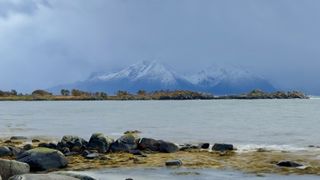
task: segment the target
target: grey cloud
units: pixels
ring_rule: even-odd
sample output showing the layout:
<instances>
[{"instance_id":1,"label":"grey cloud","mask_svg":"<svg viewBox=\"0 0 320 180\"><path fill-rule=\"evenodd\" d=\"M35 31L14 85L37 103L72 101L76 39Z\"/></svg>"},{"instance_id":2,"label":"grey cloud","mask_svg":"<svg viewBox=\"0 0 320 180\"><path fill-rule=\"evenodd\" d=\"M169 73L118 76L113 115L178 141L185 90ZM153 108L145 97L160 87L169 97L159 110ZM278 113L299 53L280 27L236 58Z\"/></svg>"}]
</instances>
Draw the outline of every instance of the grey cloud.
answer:
<instances>
[{"instance_id":1,"label":"grey cloud","mask_svg":"<svg viewBox=\"0 0 320 180\"><path fill-rule=\"evenodd\" d=\"M18 14L22 14L31 15L35 13L38 9L39 6L43 6L50 7L50 3L46 0L14 0L10 1L8 0L1 0L0 3L0 17L4 18L8 18L10 15L18 13Z\"/></svg>"},{"instance_id":2,"label":"grey cloud","mask_svg":"<svg viewBox=\"0 0 320 180\"><path fill-rule=\"evenodd\" d=\"M316 78L320 76L318 69L320 65L320 37L319 10L320 2L316 0L301 1L297 0L227 0L223 1L217 0L141 0L137 1L123 0L53 0L49 1L23 0L18 1L0 0L0 16L7 17L14 13L26 14L27 18L14 18L0 19L0 89L6 89L15 88L27 91L36 88L43 88L74 81L84 79L93 72L114 70L141 60L157 60L174 67L181 73L192 73L213 64L227 64L241 66L246 68L269 79L280 88L289 89L301 89L313 93L320 92L320 86Z\"/></svg>"}]
</instances>

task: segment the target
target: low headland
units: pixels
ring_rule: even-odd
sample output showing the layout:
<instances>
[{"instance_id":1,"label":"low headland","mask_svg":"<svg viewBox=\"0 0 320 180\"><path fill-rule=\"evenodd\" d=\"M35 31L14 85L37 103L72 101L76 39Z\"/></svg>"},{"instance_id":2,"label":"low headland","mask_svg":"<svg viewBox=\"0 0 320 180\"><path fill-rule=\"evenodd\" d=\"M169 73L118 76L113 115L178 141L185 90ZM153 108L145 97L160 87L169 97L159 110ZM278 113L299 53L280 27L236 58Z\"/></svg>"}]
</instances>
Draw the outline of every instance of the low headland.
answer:
<instances>
[{"instance_id":1,"label":"low headland","mask_svg":"<svg viewBox=\"0 0 320 180\"><path fill-rule=\"evenodd\" d=\"M164 90L149 92L142 90L138 91L135 95L126 91L119 91L114 95L109 95L104 92L88 92L76 89L71 90L62 89L59 95L56 95L50 92L43 90L35 90L30 94L26 94L18 93L14 90L10 91L0 91L0 101L72 101L105 100L208 100L231 99L296 99L308 99L309 97L303 93L298 91L289 91L291 92L278 91L270 93L259 90L253 90L250 92L237 95L222 95L218 96L208 93L197 92L186 90L178 90L172 91L168 90Z\"/></svg>"},{"instance_id":2,"label":"low headland","mask_svg":"<svg viewBox=\"0 0 320 180\"><path fill-rule=\"evenodd\" d=\"M248 151L238 151L236 147L232 144L212 143L207 142L195 144L177 144L172 142L150 138L143 138L139 136L140 131L128 131L122 136L117 139L110 138L102 133L94 133L88 141L78 136L67 135L62 137L59 141L37 138L31 138L19 136L3 139L0 142L0 174L4 180L18 174L24 174L35 173L44 175L52 176L52 173L65 175L69 172L104 169L109 168L177 168L181 167L195 169L232 169L241 171L247 173L253 173L259 176L268 173L280 174L284 175L297 174L302 175L306 174L315 175L320 175L320 161L314 157L318 157L317 151L307 152L295 152L270 150L261 148ZM72 176L81 179L87 179L78 174L71 173ZM311 148L319 148L315 146Z\"/></svg>"}]
</instances>

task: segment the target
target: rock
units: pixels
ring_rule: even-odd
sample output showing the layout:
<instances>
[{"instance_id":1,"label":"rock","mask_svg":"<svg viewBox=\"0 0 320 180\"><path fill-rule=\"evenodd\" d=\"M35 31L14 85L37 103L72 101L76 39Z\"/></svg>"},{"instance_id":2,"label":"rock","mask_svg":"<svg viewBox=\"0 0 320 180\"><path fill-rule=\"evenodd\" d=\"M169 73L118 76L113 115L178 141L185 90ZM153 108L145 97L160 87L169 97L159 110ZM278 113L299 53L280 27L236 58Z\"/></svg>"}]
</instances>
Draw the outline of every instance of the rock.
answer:
<instances>
[{"instance_id":1,"label":"rock","mask_svg":"<svg viewBox=\"0 0 320 180\"><path fill-rule=\"evenodd\" d=\"M61 142L58 143L58 149L66 147L68 147L70 150L71 151L79 152L85 149L86 149L88 142L82 138L81 138L77 136L64 136L61 141Z\"/></svg>"},{"instance_id":2,"label":"rock","mask_svg":"<svg viewBox=\"0 0 320 180\"><path fill-rule=\"evenodd\" d=\"M26 174L22 175L19 175L11 177L9 180L78 180L80 179L69 176L62 175L56 174Z\"/></svg>"},{"instance_id":3,"label":"rock","mask_svg":"<svg viewBox=\"0 0 320 180\"><path fill-rule=\"evenodd\" d=\"M18 147L13 147L11 146L9 147L12 153L12 155L16 156L20 154L23 150L22 149Z\"/></svg>"},{"instance_id":4,"label":"rock","mask_svg":"<svg viewBox=\"0 0 320 180\"><path fill-rule=\"evenodd\" d=\"M305 165L296 162L290 161L281 161L279 162L275 165L282 167L289 167L293 168L294 167L295 168L304 166Z\"/></svg>"},{"instance_id":5,"label":"rock","mask_svg":"<svg viewBox=\"0 0 320 180\"><path fill-rule=\"evenodd\" d=\"M210 145L210 143L200 143L199 146L199 148L204 149L209 149Z\"/></svg>"},{"instance_id":6,"label":"rock","mask_svg":"<svg viewBox=\"0 0 320 180\"><path fill-rule=\"evenodd\" d=\"M91 137L88 144L88 149L92 150L96 150L100 153L105 153L109 150L110 146L113 142L113 139L110 138L101 133L96 133L91 136Z\"/></svg>"},{"instance_id":7,"label":"rock","mask_svg":"<svg viewBox=\"0 0 320 180\"><path fill-rule=\"evenodd\" d=\"M123 133L126 134L138 134L143 133L141 131L137 130L130 130Z\"/></svg>"},{"instance_id":8,"label":"rock","mask_svg":"<svg viewBox=\"0 0 320 180\"><path fill-rule=\"evenodd\" d=\"M138 146L137 145L139 140L138 137L132 134L127 134L121 137L111 144L110 149L111 152L129 152L131 150L137 149Z\"/></svg>"},{"instance_id":9,"label":"rock","mask_svg":"<svg viewBox=\"0 0 320 180\"><path fill-rule=\"evenodd\" d=\"M190 144L183 144L185 145L180 145L180 146L179 150L182 151L186 151L190 150L199 149L199 146Z\"/></svg>"},{"instance_id":10,"label":"rock","mask_svg":"<svg viewBox=\"0 0 320 180\"><path fill-rule=\"evenodd\" d=\"M139 149L142 150L158 151L159 152L171 153L175 152L179 150L179 147L173 143L160 140L156 140L149 138L142 138L139 143L138 146Z\"/></svg>"},{"instance_id":11,"label":"rock","mask_svg":"<svg viewBox=\"0 0 320 180\"><path fill-rule=\"evenodd\" d=\"M214 146L212 148L213 151L229 151L234 150L234 148L232 144L214 144Z\"/></svg>"},{"instance_id":12,"label":"rock","mask_svg":"<svg viewBox=\"0 0 320 180\"><path fill-rule=\"evenodd\" d=\"M31 169L31 171L41 171L55 169L66 167L68 163L67 160L63 154L59 151L47 148L34 148L36 149L29 150L23 153L17 157L18 161L26 163L30 165Z\"/></svg>"},{"instance_id":13,"label":"rock","mask_svg":"<svg viewBox=\"0 0 320 180\"><path fill-rule=\"evenodd\" d=\"M87 175L81 174L79 174L74 172L62 171L57 171L59 172L54 172L49 174L56 174L61 175L68 176L82 180L94 180L96 179Z\"/></svg>"},{"instance_id":14,"label":"rock","mask_svg":"<svg viewBox=\"0 0 320 180\"><path fill-rule=\"evenodd\" d=\"M159 148L159 152L169 153L173 153L178 151L179 149L179 147L173 143L160 140L159 143L160 143Z\"/></svg>"},{"instance_id":15,"label":"rock","mask_svg":"<svg viewBox=\"0 0 320 180\"><path fill-rule=\"evenodd\" d=\"M51 149L57 149L57 147L58 149L57 144L50 142L52 143L42 143L38 144L38 147L43 147Z\"/></svg>"},{"instance_id":16,"label":"rock","mask_svg":"<svg viewBox=\"0 0 320 180\"><path fill-rule=\"evenodd\" d=\"M13 136L9 139L12 141L24 141L28 140L28 138L24 136Z\"/></svg>"},{"instance_id":17,"label":"rock","mask_svg":"<svg viewBox=\"0 0 320 180\"><path fill-rule=\"evenodd\" d=\"M25 151L30 150L34 147L30 144L27 144L23 146L23 150L27 150Z\"/></svg>"},{"instance_id":18,"label":"rock","mask_svg":"<svg viewBox=\"0 0 320 180\"><path fill-rule=\"evenodd\" d=\"M160 145L158 141L158 140L153 139L149 138L143 138L139 141L138 145L138 149L143 150L158 151L159 151L159 145Z\"/></svg>"},{"instance_id":19,"label":"rock","mask_svg":"<svg viewBox=\"0 0 320 180\"><path fill-rule=\"evenodd\" d=\"M130 150L129 153L135 155L146 157L146 156L142 151L135 149L137 150Z\"/></svg>"},{"instance_id":20,"label":"rock","mask_svg":"<svg viewBox=\"0 0 320 180\"><path fill-rule=\"evenodd\" d=\"M10 160L6 160L0 159L0 174L3 179L6 180L11 177L15 175L18 175L28 173L30 172L30 168L28 164L16 161Z\"/></svg>"},{"instance_id":21,"label":"rock","mask_svg":"<svg viewBox=\"0 0 320 180\"><path fill-rule=\"evenodd\" d=\"M6 146L2 146L1 148L0 146L0 157L7 156L11 156L12 154L11 149L10 148Z\"/></svg>"},{"instance_id":22,"label":"rock","mask_svg":"<svg viewBox=\"0 0 320 180\"><path fill-rule=\"evenodd\" d=\"M32 139L32 143L39 143L41 141L37 139Z\"/></svg>"},{"instance_id":23,"label":"rock","mask_svg":"<svg viewBox=\"0 0 320 180\"><path fill-rule=\"evenodd\" d=\"M167 166L182 166L182 161L180 160L168 160L170 161L166 161L165 164Z\"/></svg>"},{"instance_id":24,"label":"rock","mask_svg":"<svg viewBox=\"0 0 320 180\"><path fill-rule=\"evenodd\" d=\"M86 159L95 159L101 157L101 154L97 153L91 153L84 156Z\"/></svg>"}]
</instances>

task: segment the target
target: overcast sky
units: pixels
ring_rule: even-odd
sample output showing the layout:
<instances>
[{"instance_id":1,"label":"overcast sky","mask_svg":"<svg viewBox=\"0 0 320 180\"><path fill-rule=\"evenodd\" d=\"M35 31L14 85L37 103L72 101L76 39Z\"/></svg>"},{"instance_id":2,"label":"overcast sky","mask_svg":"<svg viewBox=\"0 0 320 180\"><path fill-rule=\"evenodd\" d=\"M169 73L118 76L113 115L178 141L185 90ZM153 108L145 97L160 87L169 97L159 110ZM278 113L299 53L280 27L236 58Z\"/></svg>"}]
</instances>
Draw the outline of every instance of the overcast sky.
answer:
<instances>
[{"instance_id":1,"label":"overcast sky","mask_svg":"<svg viewBox=\"0 0 320 180\"><path fill-rule=\"evenodd\" d=\"M21 91L29 91L36 88L46 88L56 85L84 79L94 72L101 71L112 71L142 60L157 60L175 68L180 73L192 73L212 64L223 64L241 66L268 79L279 88L290 89L300 89L320 94L320 20L320 0L186 0L0 0L0 88L5 90L14 89Z\"/></svg>"}]
</instances>

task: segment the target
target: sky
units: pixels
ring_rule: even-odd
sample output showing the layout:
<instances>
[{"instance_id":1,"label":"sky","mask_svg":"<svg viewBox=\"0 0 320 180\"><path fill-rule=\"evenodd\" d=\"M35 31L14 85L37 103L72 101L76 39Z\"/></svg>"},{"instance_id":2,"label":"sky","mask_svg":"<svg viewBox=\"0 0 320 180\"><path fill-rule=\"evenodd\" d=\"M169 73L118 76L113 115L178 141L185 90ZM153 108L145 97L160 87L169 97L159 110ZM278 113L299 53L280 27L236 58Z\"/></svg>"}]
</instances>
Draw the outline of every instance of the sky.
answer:
<instances>
[{"instance_id":1,"label":"sky","mask_svg":"<svg viewBox=\"0 0 320 180\"><path fill-rule=\"evenodd\" d=\"M320 0L182 0L43 0L0 0L0 89L5 90L15 89L25 92L86 79L91 73L114 71L142 60L155 60L173 67L180 73L188 74L197 72L213 64L222 64L242 67L269 80L278 88L287 90L294 89L302 90L310 94L320 94L320 70L320 20Z\"/></svg>"}]
</instances>

